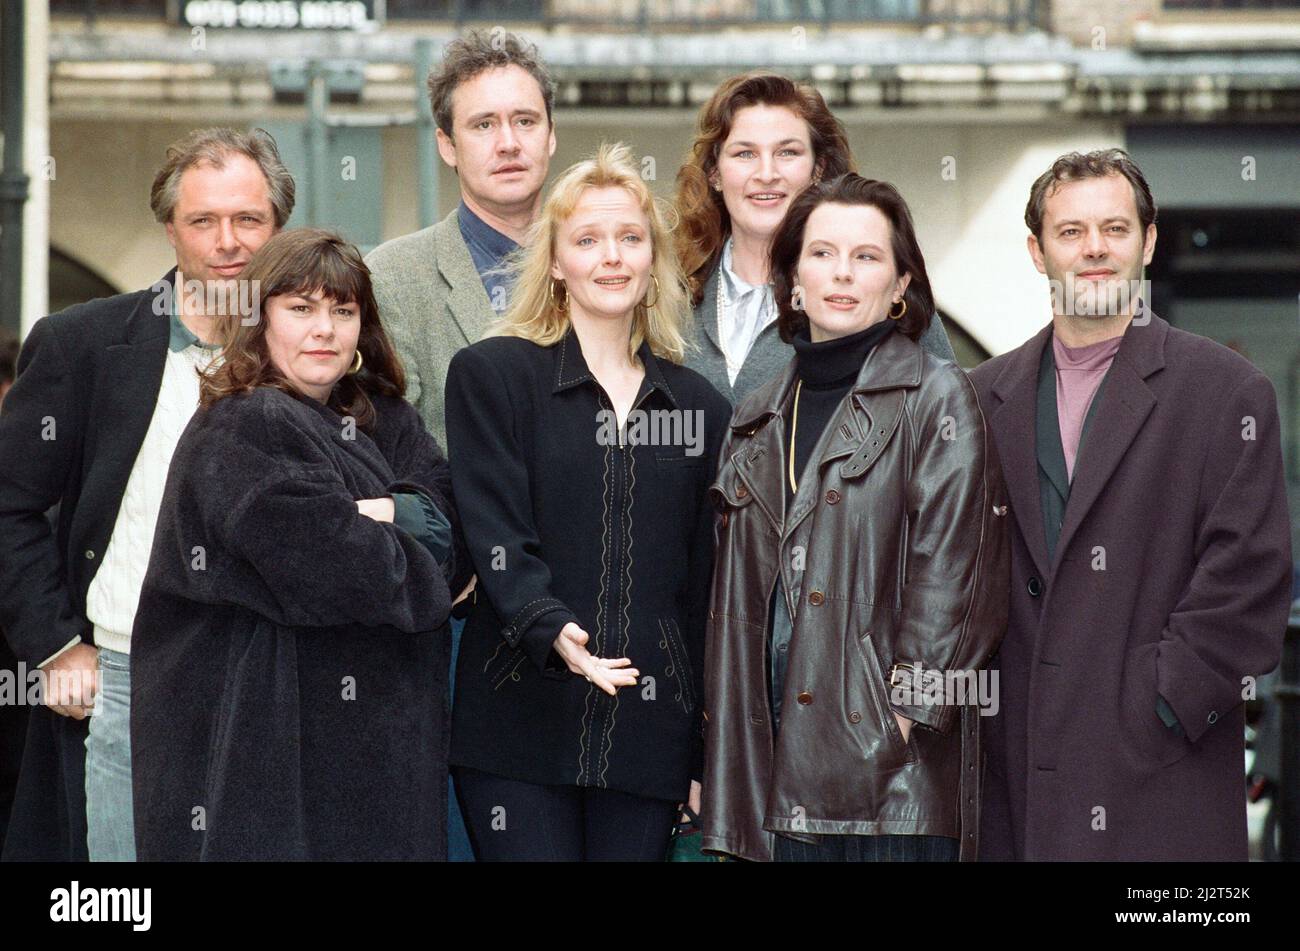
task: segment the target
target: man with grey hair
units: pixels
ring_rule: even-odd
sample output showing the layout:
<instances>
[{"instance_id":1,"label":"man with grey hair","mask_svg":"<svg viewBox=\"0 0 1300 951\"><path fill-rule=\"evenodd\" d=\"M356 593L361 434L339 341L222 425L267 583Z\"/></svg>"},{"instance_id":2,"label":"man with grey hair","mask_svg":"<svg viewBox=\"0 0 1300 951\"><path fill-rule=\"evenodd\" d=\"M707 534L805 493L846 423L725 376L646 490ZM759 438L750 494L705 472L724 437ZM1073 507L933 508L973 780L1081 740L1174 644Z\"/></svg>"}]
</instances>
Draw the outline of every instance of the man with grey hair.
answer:
<instances>
[{"instance_id":1,"label":"man with grey hair","mask_svg":"<svg viewBox=\"0 0 1300 951\"><path fill-rule=\"evenodd\" d=\"M172 452L198 403L198 372L214 360L233 285L252 256L290 218L295 186L268 134L219 128L196 131L171 146L151 190L151 207L176 252L176 267L149 289L84 303L42 319L32 329L20 354L17 378L0 411L0 625L21 662L43 672L43 706L33 711L5 859L134 860L130 741L130 647L133 622ZM52 528L45 513L58 506L57 528Z\"/></svg>"},{"instance_id":2,"label":"man with grey hair","mask_svg":"<svg viewBox=\"0 0 1300 951\"><path fill-rule=\"evenodd\" d=\"M533 46L513 35L473 31L447 45L441 64L430 73L428 86L440 158L458 174L460 200L456 209L435 225L380 245L367 256L381 317L402 360L407 374L407 396L439 443L445 447L444 390L448 366L456 351L479 339L506 306L506 276L499 270L508 255L522 243L541 205L542 190L556 142L552 119L554 96L552 83ZM468 861L469 847L453 791L450 795L449 858ZM453 622L452 673L454 677L462 621Z\"/></svg>"}]
</instances>

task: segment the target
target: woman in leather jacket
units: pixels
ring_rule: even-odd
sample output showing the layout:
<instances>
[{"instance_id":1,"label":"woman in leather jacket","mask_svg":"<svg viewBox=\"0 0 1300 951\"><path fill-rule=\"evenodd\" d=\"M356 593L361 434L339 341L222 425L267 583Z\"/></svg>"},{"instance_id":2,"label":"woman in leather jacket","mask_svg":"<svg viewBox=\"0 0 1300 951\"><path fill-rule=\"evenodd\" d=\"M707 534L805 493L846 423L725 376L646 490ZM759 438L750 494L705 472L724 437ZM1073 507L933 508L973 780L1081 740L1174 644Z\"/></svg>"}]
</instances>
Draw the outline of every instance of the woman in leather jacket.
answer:
<instances>
[{"instance_id":1,"label":"woman in leather jacket","mask_svg":"<svg viewBox=\"0 0 1300 951\"><path fill-rule=\"evenodd\" d=\"M996 703L995 686L980 670L998 646L1008 611L1008 551L1005 489L974 389L960 368L918 347L935 308L907 205L893 186L849 173L811 187L796 199L773 239L770 261L782 335L796 351L785 371L750 395L734 413L710 496L721 511L706 655L705 848L756 860L951 860L975 855L979 804L979 709Z\"/></svg>"}]
</instances>

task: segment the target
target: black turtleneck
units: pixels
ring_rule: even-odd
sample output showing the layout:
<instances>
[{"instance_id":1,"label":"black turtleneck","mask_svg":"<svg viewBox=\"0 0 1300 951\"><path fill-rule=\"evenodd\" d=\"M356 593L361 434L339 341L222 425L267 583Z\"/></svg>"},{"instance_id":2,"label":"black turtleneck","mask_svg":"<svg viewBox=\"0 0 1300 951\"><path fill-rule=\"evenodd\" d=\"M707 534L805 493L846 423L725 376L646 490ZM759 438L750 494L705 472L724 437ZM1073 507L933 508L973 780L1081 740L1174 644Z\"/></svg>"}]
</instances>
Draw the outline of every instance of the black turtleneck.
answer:
<instances>
[{"instance_id":1,"label":"black turtleneck","mask_svg":"<svg viewBox=\"0 0 1300 951\"><path fill-rule=\"evenodd\" d=\"M857 333L816 343L811 341L807 330L802 331L791 340L796 353L796 377L800 382L793 450L796 478L802 481L805 466L825 427L855 382L866 359L877 344L898 326L894 320L886 319ZM783 479L788 500L793 494L788 469Z\"/></svg>"}]
</instances>

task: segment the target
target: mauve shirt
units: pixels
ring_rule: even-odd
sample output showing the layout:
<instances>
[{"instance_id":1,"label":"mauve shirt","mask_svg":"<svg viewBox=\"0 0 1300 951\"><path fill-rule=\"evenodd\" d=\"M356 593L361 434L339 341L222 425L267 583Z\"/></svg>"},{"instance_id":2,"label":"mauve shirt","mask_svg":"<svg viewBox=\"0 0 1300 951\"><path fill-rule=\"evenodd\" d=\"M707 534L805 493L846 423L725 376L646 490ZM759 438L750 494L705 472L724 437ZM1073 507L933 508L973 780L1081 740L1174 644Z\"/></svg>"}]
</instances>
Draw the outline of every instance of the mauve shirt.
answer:
<instances>
[{"instance_id":1,"label":"mauve shirt","mask_svg":"<svg viewBox=\"0 0 1300 951\"><path fill-rule=\"evenodd\" d=\"M1068 477L1072 479L1083 424L1096 393L1123 339L1122 335L1093 344L1075 348L1065 346L1057 335L1053 334L1053 355L1055 359L1057 404L1060 433Z\"/></svg>"}]
</instances>

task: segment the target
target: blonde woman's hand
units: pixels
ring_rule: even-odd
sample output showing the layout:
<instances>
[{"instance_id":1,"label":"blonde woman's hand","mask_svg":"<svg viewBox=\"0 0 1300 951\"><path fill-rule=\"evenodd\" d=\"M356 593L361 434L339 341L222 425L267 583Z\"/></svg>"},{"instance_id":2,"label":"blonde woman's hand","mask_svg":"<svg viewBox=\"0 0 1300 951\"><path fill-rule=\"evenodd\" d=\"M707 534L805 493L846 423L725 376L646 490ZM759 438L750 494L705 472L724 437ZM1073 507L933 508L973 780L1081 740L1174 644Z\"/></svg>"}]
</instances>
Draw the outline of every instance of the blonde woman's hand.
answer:
<instances>
[{"instance_id":1,"label":"blonde woman's hand","mask_svg":"<svg viewBox=\"0 0 1300 951\"><path fill-rule=\"evenodd\" d=\"M590 636L574 621L564 626L554 642L554 648L572 672L581 675L611 696L615 695L619 687L636 685L640 672L630 666L631 662L628 658L602 658L592 655L585 646Z\"/></svg>"},{"instance_id":2,"label":"blonde woman's hand","mask_svg":"<svg viewBox=\"0 0 1300 951\"><path fill-rule=\"evenodd\" d=\"M363 499L356 502L360 513L376 521L393 523L395 515L395 502L390 496L372 499Z\"/></svg>"}]
</instances>

